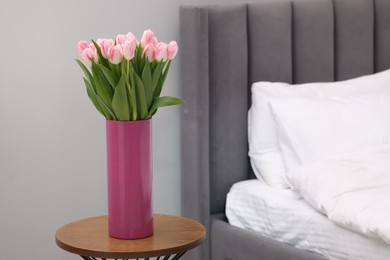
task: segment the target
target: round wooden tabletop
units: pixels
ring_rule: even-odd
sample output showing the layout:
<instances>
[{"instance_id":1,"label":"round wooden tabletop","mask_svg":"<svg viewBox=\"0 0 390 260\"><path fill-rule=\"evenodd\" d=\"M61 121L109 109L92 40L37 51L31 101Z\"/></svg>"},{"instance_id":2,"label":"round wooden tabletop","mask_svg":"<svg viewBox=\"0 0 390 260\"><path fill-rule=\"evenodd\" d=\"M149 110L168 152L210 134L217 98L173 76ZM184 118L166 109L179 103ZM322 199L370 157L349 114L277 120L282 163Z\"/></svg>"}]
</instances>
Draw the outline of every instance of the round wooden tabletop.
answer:
<instances>
[{"instance_id":1,"label":"round wooden tabletop","mask_svg":"<svg viewBox=\"0 0 390 260\"><path fill-rule=\"evenodd\" d=\"M155 214L153 219L154 223L154 232L153 236L141 239L133 240L124 240L112 238L108 234L108 220L107 216L102 216L84 219L67 224L60 228L56 233L56 242L59 247L67 251L83 256L88 256L102 258L112 258L116 259L123 258L142 258L171 255L189 250L201 244L205 238L206 229L199 223L190 219L171 215Z\"/></svg>"}]
</instances>

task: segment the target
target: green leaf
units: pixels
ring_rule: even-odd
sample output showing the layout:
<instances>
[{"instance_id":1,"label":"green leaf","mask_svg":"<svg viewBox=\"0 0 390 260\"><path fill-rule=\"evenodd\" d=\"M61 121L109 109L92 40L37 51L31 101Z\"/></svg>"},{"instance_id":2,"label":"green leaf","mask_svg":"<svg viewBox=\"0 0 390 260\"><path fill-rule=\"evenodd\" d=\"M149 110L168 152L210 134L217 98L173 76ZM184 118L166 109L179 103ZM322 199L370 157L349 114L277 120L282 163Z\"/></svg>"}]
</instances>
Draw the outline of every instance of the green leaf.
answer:
<instances>
[{"instance_id":1,"label":"green leaf","mask_svg":"<svg viewBox=\"0 0 390 260\"><path fill-rule=\"evenodd\" d=\"M118 78L116 74L112 71L106 67L101 64L96 64L100 69L103 73L105 77L110 84L112 88L112 89L116 89L115 88L117 84L119 79Z\"/></svg>"},{"instance_id":2,"label":"green leaf","mask_svg":"<svg viewBox=\"0 0 390 260\"><path fill-rule=\"evenodd\" d=\"M171 63L171 60L169 60L167 64L167 66L164 71L157 84L155 89L154 90L153 94L153 98L156 98L160 96L162 89L163 86L166 78L168 74Z\"/></svg>"},{"instance_id":3,"label":"green leaf","mask_svg":"<svg viewBox=\"0 0 390 260\"><path fill-rule=\"evenodd\" d=\"M136 58L137 62L138 70L138 75L140 75L143 70L143 66L146 58L144 58L142 57L143 51L143 49L141 45L140 44L137 48L137 60Z\"/></svg>"},{"instance_id":4,"label":"green leaf","mask_svg":"<svg viewBox=\"0 0 390 260\"><path fill-rule=\"evenodd\" d=\"M137 63L141 63L140 62L142 58L142 54L144 49L143 48L140 44L139 44L136 49L137 51L136 55L137 61Z\"/></svg>"},{"instance_id":5,"label":"green leaf","mask_svg":"<svg viewBox=\"0 0 390 260\"><path fill-rule=\"evenodd\" d=\"M89 70L86 67L79 59L75 59L76 61L79 65L83 71L88 80L91 82L93 81L93 77Z\"/></svg>"},{"instance_id":6,"label":"green leaf","mask_svg":"<svg viewBox=\"0 0 390 260\"><path fill-rule=\"evenodd\" d=\"M89 81L84 77L83 77L87 92L88 95L90 99L95 107L103 116L107 118L107 116L103 111L100 106L96 98L96 93L95 93L93 88Z\"/></svg>"},{"instance_id":7,"label":"green leaf","mask_svg":"<svg viewBox=\"0 0 390 260\"><path fill-rule=\"evenodd\" d=\"M91 67L94 77L94 79L93 83L96 89L96 92L101 98L108 108L111 108L111 102L113 94L113 90L104 76L104 75L96 63L92 63L92 67Z\"/></svg>"},{"instance_id":8,"label":"green leaf","mask_svg":"<svg viewBox=\"0 0 390 260\"><path fill-rule=\"evenodd\" d=\"M114 111L117 118L122 121L126 121L130 120L129 108L128 104L126 87L125 82L125 77L123 74L121 78L119 81L117 86L116 86L112 102L112 106Z\"/></svg>"},{"instance_id":9,"label":"green leaf","mask_svg":"<svg viewBox=\"0 0 390 260\"><path fill-rule=\"evenodd\" d=\"M109 67L114 74L115 74L119 79L121 75L119 66L121 65L117 65L115 64L109 63Z\"/></svg>"},{"instance_id":10,"label":"green leaf","mask_svg":"<svg viewBox=\"0 0 390 260\"><path fill-rule=\"evenodd\" d=\"M137 74L141 74L140 73L139 65L138 65L140 62L141 56L142 58L142 53L143 49L140 45L140 44L136 47L135 52L135 54L133 59L131 60L132 66L137 73Z\"/></svg>"},{"instance_id":11,"label":"green leaf","mask_svg":"<svg viewBox=\"0 0 390 260\"><path fill-rule=\"evenodd\" d=\"M157 66L153 72L152 84L153 88L153 93L161 76L162 70L164 66L164 63L162 62L158 62Z\"/></svg>"},{"instance_id":12,"label":"green leaf","mask_svg":"<svg viewBox=\"0 0 390 260\"><path fill-rule=\"evenodd\" d=\"M137 101L138 105L137 110L139 111L138 118L142 120L148 118L148 112L146 98L145 93L145 89L142 81L139 76L135 73L133 71L133 78L134 83L133 88L135 85L135 92L137 97Z\"/></svg>"},{"instance_id":13,"label":"green leaf","mask_svg":"<svg viewBox=\"0 0 390 260\"><path fill-rule=\"evenodd\" d=\"M104 102L101 97L97 95L96 98L101 108L104 113L104 114L108 115L105 117L109 120L117 120L117 118L113 112Z\"/></svg>"},{"instance_id":14,"label":"green leaf","mask_svg":"<svg viewBox=\"0 0 390 260\"><path fill-rule=\"evenodd\" d=\"M138 73L138 66L136 58L133 58L131 61L132 66L134 70Z\"/></svg>"},{"instance_id":15,"label":"green leaf","mask_svg":"<svg viewBox=\"0 0 390 260\"><path fill-rule=\"evenodd\" d=\"M120 64L121 74L122 76L123 74L126 75L126 67L127 61L124 59L123 59Z\"/></svg>"},{"instance_id":16,"label":"green leaf","mask_svg":"<svg viewBox=\"0 0 390 260\"><path fill-rule=\"evenodd\" d=\"M138 63L139 69L139 71L142 72L144 68L146 63L149 63L147 57L146 57L142 59L141 58L139 65Z\"/></svg>"},{"instance_id":17,"label":"green leaf","mask_svg":"<svg viewBox=\"0 0 390 260\"><path fill-rule=\"evenodd\" d=\"M109 67L108 66L109 63L107 59L103 57L100 46L93 40L91 40L95 47L96 48L100 63L104 65L105 67Z\"/></svg>"},{"instance_id":18,"label":"green leaf","mask_svg":"<svg viewBox=\"0 0 390 260\"><path fill-rule=\"evenodd\" d=\"M149 62L146 62L143 70L142 75L143 84L145 88L145 94L147 106L147 110L148 109L151 107L153 95L152 77Z\"/></svg>"},{"instance_id":19,"label":"green leaf","mask_svg":"<svg viewBox=\"0 0 390 260\"><path fill-rule=\"evenodd\" d=\"M126 92L127 95L126 95L128 107L129 113L129 120L131 120L132 112L131 96L130 92L128 87L126 87L127 91ZM125 85L127 84L126 82Z\"/></svg>"},{"instance_id":20,"label":"green leaf","mask_svg":"<svg viewBox=\"0 0 390 260\"><path fill-rule=\"evenodd\" d=\"M162 78L163 78L163 84L168 74L171 64L172 60L169 60L167 63L166 68L164 70Z\"/></svg>"},{"instance_id":21,"label":"green leaf","mask_svg":"<svg viewBox=\"0 0 390 260\"><path fill-rule=\"evenodd\" d=\"M132 113L132 120L137 120L138 115L137 102L135 88L135 83L134 76L135 72L133 69L130 74L131 86L129 85L128 87L130 88L129 91L131 103L130 102Z\"/></svg>"},{"instance_id":22,"label":"green leaf","mask_svg":"<svg viewBox=\"0 0 390 260\"><path fill-rule=\"evenodd\" d=\"M153 116L157 111L158 108L167 106L178 105L184 103L184 100L180 99L180 98L168 96L163 96L165 97L159 97L155 98L151 108L149 112L149 117Z\"/></svg>"}]
</instances>

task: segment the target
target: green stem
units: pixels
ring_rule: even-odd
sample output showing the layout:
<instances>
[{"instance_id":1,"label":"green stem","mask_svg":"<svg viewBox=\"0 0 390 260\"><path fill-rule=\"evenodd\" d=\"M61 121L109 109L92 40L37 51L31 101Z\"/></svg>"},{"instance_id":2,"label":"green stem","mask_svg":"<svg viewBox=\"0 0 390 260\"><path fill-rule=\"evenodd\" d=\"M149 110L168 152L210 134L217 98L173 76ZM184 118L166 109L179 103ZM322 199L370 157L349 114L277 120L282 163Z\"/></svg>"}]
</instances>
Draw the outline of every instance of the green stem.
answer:
<instances>
[{"instance_id":1,"label":"green stem","mask_svg":"<svg viewBox=\"0 0 390 260\"><path fill-rule=\"evenodd\" d=\"M130 64L130 60L127 61L127 66L126 79L128 82L129 78L129 72Z\"/></svg>"}]
</instances>

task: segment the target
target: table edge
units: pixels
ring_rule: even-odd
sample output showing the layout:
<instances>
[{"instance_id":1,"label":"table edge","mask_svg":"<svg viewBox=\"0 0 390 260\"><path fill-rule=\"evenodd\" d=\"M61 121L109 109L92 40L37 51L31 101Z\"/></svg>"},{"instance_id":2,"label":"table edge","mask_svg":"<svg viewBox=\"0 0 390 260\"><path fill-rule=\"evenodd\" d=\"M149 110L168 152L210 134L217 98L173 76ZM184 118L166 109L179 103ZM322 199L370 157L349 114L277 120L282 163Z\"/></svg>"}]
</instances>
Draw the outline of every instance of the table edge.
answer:
<instances>
[{"instance_id":1,"label":"table edge","mask_svg":"<svg viewBox=\"0 0 390 260\"><path fill-rule=\"evenodd\" d=\"M94 251L87 249L79 248L74 246L70 246L62 242L57 236L57 231L67 224L64 225L57 230L55 234L55 241L58 247L66 251L71 253L76 254L83 256L88 256L102 258L142 258L163 256L176 254L190 250L202 244L202 243L206 238L206 230L204 226L200 223L195 220L188 218L180 216L176 216L177 217L184 218L190 220L199 224L202 229L203 233L199 238L187 244L169 248L151 251L125 252L116 252L98 251ZM175 215L163 214L154 214L157 215L175 216ZM106 215L96 216L94 217L101 217ZM88 219L87 217L83 219ZM75 222L80 220L76 220ZM74 222L70 222L69 224Z\"/></svg>"}]
</instances>

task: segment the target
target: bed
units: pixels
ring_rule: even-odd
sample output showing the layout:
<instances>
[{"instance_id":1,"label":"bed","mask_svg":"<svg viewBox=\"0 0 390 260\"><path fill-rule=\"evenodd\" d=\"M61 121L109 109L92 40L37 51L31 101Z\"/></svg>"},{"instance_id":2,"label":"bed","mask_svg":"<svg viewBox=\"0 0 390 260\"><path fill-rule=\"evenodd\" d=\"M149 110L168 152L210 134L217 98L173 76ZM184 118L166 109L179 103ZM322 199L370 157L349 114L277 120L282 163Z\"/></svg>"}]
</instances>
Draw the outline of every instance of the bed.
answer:
<instances>
[{"instance_id":1,"label":"bed","mask_svg":"<svg viewBox=\"0 0 390 260\"><path fill-rule=\"evenodd\" d=\"M320 82L338 81L378 72L390 68L390 0L284 0L200 6L194 5L185 5L180 8L181 58L181 76L182 96L186 101L181 114L182 215L199 220L207 227L208 237L204 245L195 251L188 254L187 259L214 259L326 259L320 255L305 250L301 250L250 231L233 226L228 223L225 214L226 197L233 184L245 180L255 178L248 159L247 122L247 113L250 106L250 86L256 81L274 81L291 83Z\"/></svg>"}]
</instances>

